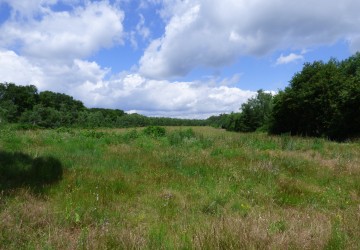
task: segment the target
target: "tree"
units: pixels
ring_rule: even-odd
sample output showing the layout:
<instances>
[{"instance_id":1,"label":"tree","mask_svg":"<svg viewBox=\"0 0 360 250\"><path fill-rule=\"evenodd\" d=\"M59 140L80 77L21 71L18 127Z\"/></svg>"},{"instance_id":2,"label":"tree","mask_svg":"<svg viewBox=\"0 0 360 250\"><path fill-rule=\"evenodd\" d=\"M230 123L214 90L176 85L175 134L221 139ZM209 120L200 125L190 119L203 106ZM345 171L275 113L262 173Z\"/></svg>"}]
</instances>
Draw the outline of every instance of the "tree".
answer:
<instances>
[{"instance_id":1,"label":"tree","mask_svg":"<svg viewBox=\"0 0 360 250\"><path fill-rule=\"evenodd\" d=\"M62 118L61 120L62 113L50 107L46 107L41 104L37 104L39 105L35 105L33 109L25 111L20 118L20 121L23 123L30 124L36 126L47 128L54 128L59 127L63 124L61 124Z\"/></svg>"},{"instance_id":2,"label":"tree","mask_svg":"<svg viewBox=\"0 0 360 250\"><path fill-rule=\"evenodd\" d=\"M251 98L245 103L242 104L240 110L242 112L227 114L222 114L218 116L212 116L207 119L207 124L210 124L212 126L224 128L229 131L246 132L252 132L258 130L267 131L268 126L270 121L273 103L273 96L271 93L267 93L262 90L258 90L256 97Z\"/></svg>"},{"instance_id":3,"label":"tree","mask_svg":"<svg viewBox=\"0 0 360 250\"><path fill-rule=\"evenodd\" d=\"M17 122L22 113L27 110L31 110L38 101L38 94L37 89L34 85L24 86L18 86L12 83L0 83L0 106L3 110L5 109L12 114L8 115L7 118L9 122ZM13 110L16 108L16 111ZM7 108L11 107L11 109Z\"/></svg>"},{"instance_id":4,"label":"tree","mask_svg":"<svg viewBox=\"0 0 360 250\"><path fill-rule=\"evenodd\" d=\"M326 63L319 61L305 64L301 72L297 73L290 81L290 86L281 91L274 99L274 104L270 132L277 134L284 133L290 133L295 135L328 137L332 139L343 140L360 134L360 54L358 53L345 61L339 62L333 59Z\"/></svg>"},{"instance_id":5,"label":"tree","mask_svg":"<svg viewBox=\"0 0 360 250\"><path fill-rule=\"evenodd\" d=\"M268 125L272 110L272 101L273 97L271 93L267 93L262 90L258 90L257 95L254 97L249 99L246 103L242 104L241 109L241 114L240 119L239 126L238 130L244 132L251 132L261 128L265 129Z\"/></svg>"},{"instance_id":6,"label":"tree","mask_svg":"<svg viewBox=\"0 0 360 250\"><path fill-rule=\"evenodd\" d=\"M5 100L0 102L0 123L5 122L15 121L17 118L17 113L18 107L12 101L8 100Z\"/></svg>"}]
</instances>

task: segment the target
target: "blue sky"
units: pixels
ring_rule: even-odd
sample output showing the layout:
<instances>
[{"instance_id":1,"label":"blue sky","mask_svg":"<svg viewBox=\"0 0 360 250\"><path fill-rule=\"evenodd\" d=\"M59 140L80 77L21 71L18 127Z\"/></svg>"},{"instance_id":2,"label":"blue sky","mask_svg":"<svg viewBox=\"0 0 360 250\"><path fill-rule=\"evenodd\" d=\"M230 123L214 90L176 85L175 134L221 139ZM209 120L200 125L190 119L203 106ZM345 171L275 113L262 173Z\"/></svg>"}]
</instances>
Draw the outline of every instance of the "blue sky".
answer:
<instances>
[{"instance_id":1,"label":"blue sky","mask_svg":"<svg viewBox=\"0 0 360 250\"><path fill-rule=\"evenodd\" d=\"M318 60L328 61L332 56L342 61L360 49L360 2L353 0L334 1L320 0L291 1L287 0L132 0L97 1L85 0L34 0L24 1L0 0L0 82L13 82L20 85L35 84L40 91L47 90L69 94L82 101L89 107L116 108L147 115L192 118L205 118L213 115L235 111L259 89L274 91L285 88L293 75L301 70L303 63Z\"/></svg>"}]
</instances>

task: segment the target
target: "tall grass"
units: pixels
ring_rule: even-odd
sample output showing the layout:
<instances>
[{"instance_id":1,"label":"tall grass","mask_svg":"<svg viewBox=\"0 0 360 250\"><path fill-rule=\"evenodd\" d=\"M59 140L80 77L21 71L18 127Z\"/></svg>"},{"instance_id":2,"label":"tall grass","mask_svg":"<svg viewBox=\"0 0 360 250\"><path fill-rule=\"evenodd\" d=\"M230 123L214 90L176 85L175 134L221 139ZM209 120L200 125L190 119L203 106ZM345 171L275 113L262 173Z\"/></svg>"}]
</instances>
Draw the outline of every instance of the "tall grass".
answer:
<instances>
[{"instance_id":1,"label":"tall grass","mask_svg":"<svg viewBox=\"0 0 360 250\"><path fill-rule=\"evenodd\" d=\"M339 144L321 139L301 138L286 136L270 136L260 133L247 134L233 133L206 127L183 128L177 127L143 129L103 129L93 130L71 129L20 131L3 126L0 130L0 155L9 158L4 169L5 157L0 159L3 180L13 178L12 185L1 186L0 197L0 249L30 249L132 249L136 248L155 249L250 249L256 248L285 249L293 248L298 249L355 249L360 247L360 143ZM54 166L61 166L61 175L48 176L54 172ZM26 161L15 163L16 155L25 155ZM40 177L36 187L26 178L35 179ZM36 192L37 186L41 186L42 192Z\"/></svg>"}]
</instances>

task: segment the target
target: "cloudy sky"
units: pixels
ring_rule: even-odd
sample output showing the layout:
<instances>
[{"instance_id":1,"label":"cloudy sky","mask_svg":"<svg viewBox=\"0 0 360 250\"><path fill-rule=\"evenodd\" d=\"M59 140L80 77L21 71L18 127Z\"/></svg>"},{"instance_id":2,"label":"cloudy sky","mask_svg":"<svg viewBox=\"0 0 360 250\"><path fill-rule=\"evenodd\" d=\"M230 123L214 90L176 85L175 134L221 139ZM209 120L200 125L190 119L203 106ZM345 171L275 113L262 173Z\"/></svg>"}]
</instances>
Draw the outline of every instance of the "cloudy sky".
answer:
<instances>
[{"instance_id":1,"label":"cloudy sky","mask_svg":"<svg viewBox=\"0 0 360 250\"><path fill-rule=\"evenodd\" d=\"M332 57L342 60L360 50L360 0L221 0L111 0L107 1L71 0L0 0L0 82L13 82L20 85L35 84L40 91L47 90L69 94L82 101L89 107L116 108L152 116L204 118L216 114L237 111L241 105L259 89L274 91L285 88L292 76L302 68L303 63L318 60L326 61Z\"/></svg>"}]
</instances>

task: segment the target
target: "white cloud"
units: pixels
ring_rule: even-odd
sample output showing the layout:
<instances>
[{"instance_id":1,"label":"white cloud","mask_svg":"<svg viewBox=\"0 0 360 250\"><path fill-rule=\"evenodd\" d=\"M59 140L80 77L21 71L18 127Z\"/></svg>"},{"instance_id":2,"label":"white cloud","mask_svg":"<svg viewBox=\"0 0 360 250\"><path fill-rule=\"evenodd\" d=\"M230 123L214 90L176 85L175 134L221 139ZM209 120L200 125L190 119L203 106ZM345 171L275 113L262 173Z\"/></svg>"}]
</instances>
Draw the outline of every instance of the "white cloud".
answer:
<instances>
[{"instance_id":1,"label":"white cloud","mask_svg":"<svg viewBox=\"0 0 360 250\"><path fill-rule=\"evenodd\" d=\"M102 68L94 62L91 62L78 59L74 59L71 63L66 64L53 62L49 64L42 64L35 60L32 61L23 56L18 55L13 51L0 50L0 82L11 82L22 85L30 85L28 84L36 85L41 90L49 90L57 92L72 94L74 93L73 89L87 81L92 82L101 82L109 72L109 70Z\"/></svg>"},{"instance_id":2,"label":"white cloud","mask_svg":"<svg viewBox=\"0 0 360 250\"><path fill-rule=\"evenodd\" d=\"M282 53L280 56L277 60L276 63L276 65L287 64L295 61L304 60L304 57L301 55L296 54L292 53L288 54L290 55L284 56Z\"/></svg>"},{"instance_id":3,"label":"white cloud","mask_svg":"<svg viewBox=\"0 0 360 250\"><path fill-rule=\"evenodd\" d=\"M20 16L24 18L32 18L34 14L38 13L45 10L50 6L56 3L59 0L30 0L26 1L12 0L0 0L0 3L3 2L7 3L13 10L13 14L12 12L13 17Z\"/></svg>"},{"instance_id":4,"label":"white cloud","mask_svg":"<svg viewBox=\"0 0 360 250\"><path fill-rule=\"evenodd\" d=\"M218 78L203 82L175 82L159 80L150 80L136 73L129 73L125 72L117 75L111 75L111 70L100 66L95 62L85 60L89 55L99 49L120 41L123 31L122 22L125 15L120 10L116 9L107 2L89 2L81 7L75 7L71 11L61 12L53 12L50 5L57 1L39 1L30 2L27 6L10 2L13 10L16 14L0 27L0 81L14 82L23 85L33 84L37 86L40 91L47 90L68 94L82 101L89 107L99 107L118 108L126 110L136 110L140 113L148 115L204 118L210 115L238 110L242 103L255 93L248 91L244 91L234 87L224 86L236 83L239 79L238 75L222 79ZM141 38L147 39L150 31L146 28L144 16L140 16L140 20L135 30Z\"/></svg>"},{"instance_id":5,"label":"white cloud","mask_svg":"<svg viewBox=\"0 0 360 250\"><path fill-rule=\"evenodd\" d=\"M165 34L149 44L139 62L139 71L127 72L115 75L107 68L101 67L98 63L88 60L89 56L102 48L110 47L121 43L124 36L124 13L119 8L125 0L117 0L114 5L107 1L63 0L72 6L69 11L55 12L51 7L61 0L45 0L23 1L0 0L12 6L13 10L12 16L0 26L0 81L14 82L18 84L35 84L41 90L48 90L65 93L83 101L89 107L101 107L116 108L135 111L147 115L203 118L215 114L237 111L243 102L256 93L249 91L245 91L235 87L242 75L237 74L223 78L211 77L201 81L175 82L165 78L185 75L193 69L199 67L208 67L216 69L232 62L243 55L251 55L260 56L273 51L284 49L303 49L313 45L330 44L340 39L346 39L352 51L360 50L360 18L357 11L360 7L360 2L356 0L345 0L338 2L332 2L321 0L288 1L284 0L154 0L142 0L143 7L156 6L162 1L164 8L159 12L166 25ZM139 21L130 35L130 40L137 46L135 38L150 39L149 20L140 15ZM287 63L303 59L303 55L291 53L279 56L276 64Z\"/></svg>"},{"instance_id":6,"label":"white cloud","mask_svg":"<svg viewBox=\"0 0 360 250\"><path fill-rule=\"evenodd\" d=\"M13 7L13 16L0 27L0 82L12 82L23 85L33 84L37 86L40 91L48 90L68 94L82 101L89 107L103 107L133 110L146 115L159 116L188 117L205 118L213 114L224 113L238 110L242 103L255 93L251 91L244 91L235 87L230 87L238 82L240 76L236 75L225 78L211 78L203 81L189 82L173 82L166 80L152 80L135 73L126 72L115 75L109 69L101 67L98 63L86 59L91 54L104 47L108 47L120 42L123 35L123 25L124 13L110 4L106 1L96 2L87 1L83 6L74 6L70 11L56 12L50 8L57 0L38 0L21 3L16 1L6 1ZM135 28L136 35L145 39L149 38L150 32L146 25L144 16L140 16L139 21ZM174 28L182 29L183 18L179 17L178 23L173 23ZM190 25L192 16L197 13L196 7L187 17ZM157 4L156 0L152 0L151 4Z\"/></svg>"},{"instance_id":7,"label":"white cloud","mask_svg":"<svg viewBox=\"0 0 360 250\"><path fill-rule=\"evenodd\" d=\"M140 72L145 76L159 79L185 75L197 67L221 67L232 62L240 56L245 55L251 55L260 56L279 49L300 49L315 45L331 44L341 39L349 40L353 52L360 49L358 38L360 31L360 17L357 10L360 9L360 1L354 0L345 0L338 2L323 0L307 0L299 1L277 0L225 0L221 1L213 0L163 0L165 8L161 11L163 17L167 22L165 34L151 43L146 50L139 62Z\"/></svg>"},{"instance_id":8,"label":"white cloud","mask_svg":"<svg viewBox=\"0 0 360 250\"><path fill-rule=\"evenodd\" d=\"M36 84L34 83L40 84L40 83L44 77L43 71L38 67L33 65L25 58L19 56L12 51L4 51L0 50L0 76L1 82L10 82L24 85L31 84Z\"/></svg>"},{"instance_id":9,"label":"white cloud","mask_svg":"<svg viewBox=\"0 0 360 250\"><path fill-rule=\"evenodd\" d=\"M223 78L215 75L211 75L203 77L204 80L203 80L198 83L205 82L210 86L234 86L240 82L240 77L241 79L242 74L238 73L231 76Z\"/></svg>"},{"instance_id":10,"label":"white cloud","mask_svg":"<svg viewBox=\"0 0 360 250\"><path fill-rule=\"evenodd\" d=\"M73 58L82 58L87 57L101 48L109 47L121 42L123 30L122 22L124 17L124 13L106 2L90 2L83 7L77 7L71 11L55 12L47 8L41 13L41 18L30 18L22 19L14 18L6 22L0 29L1 34L0 41L0 46L11 48L14 47L23 54L32 57L49 60L73 60ZM40 7L51 1L40 1L34 2L34 6ZM12 4L14 8L21 8ZM24 2L32 2L30 1L21 1Z\"/></svg>"},{"instance_id":11,"label":"white cloud","mask_svg":"<svg viewBox=\"0 0 360 250\"><path fill-rule=\"evenodd\" d=\"M37 86L41 91L48 90L68 94L82 101L89 107L102 107L123 109L127 111L132 110L146 115L191 118L204 118L216 114L237 111L243 102L256 93L242 90L238 88L221 85L238 79L237 75L230 78L217 79L217 85L213 79L205 82L173 82L162 80L149 80L137 74L125 73L114 75L109 79L105 78L109 73L108 69L101 68L97 63L76 59L70 64L65 65L53 63L49 65L42 65L18 55L12 51L0 51L0 80L25 85L32 84Z\"/></svg>"},{"instance_id":12,"label":"white cloud","mask_svg":"<svg viewBox=\"0 0 360 250\"><path fill-rule=\"evenodd\" d=\"M135 110L143 114L161 116L198 117L204 118L213 114L226 113L239 110L240 105L255 94L255 92L249 91L245 91L235 87L221 86L217 86L204 82L173 82L162 80L149 80L137 74L126 74L102 83L101 89L103 98L96 97L99 101L98 105L104 106L119 107L126 110ZM89 99L92 100L91 93L86 93L86 97L90 95ZM106 93L112 92L111 97ZM97 91L94 95L100 95Z\"/></svg>"}]
</instances>

